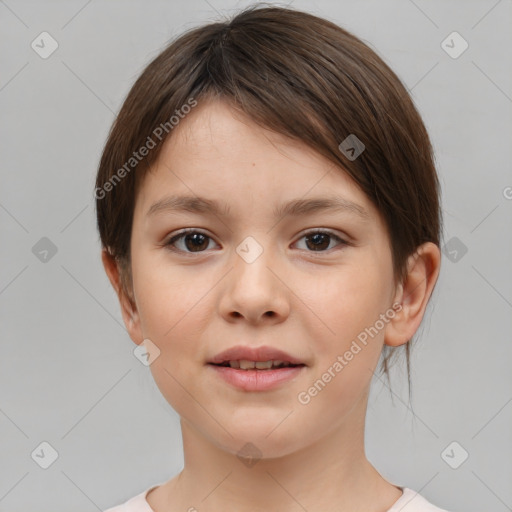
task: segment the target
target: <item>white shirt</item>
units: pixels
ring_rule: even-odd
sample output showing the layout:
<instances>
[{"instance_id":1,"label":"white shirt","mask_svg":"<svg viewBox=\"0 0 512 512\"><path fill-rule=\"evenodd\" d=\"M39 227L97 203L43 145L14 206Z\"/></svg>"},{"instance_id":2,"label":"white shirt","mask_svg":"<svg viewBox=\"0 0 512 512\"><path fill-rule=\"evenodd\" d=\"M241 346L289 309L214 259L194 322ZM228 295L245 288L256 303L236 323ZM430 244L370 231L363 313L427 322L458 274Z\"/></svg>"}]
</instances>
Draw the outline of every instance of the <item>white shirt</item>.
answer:
<instances>
[{"instance_id":1,"label":"white shirt","mask_svg":"<svg viewBox=\"0 0 512 512\"><path fill-rule=\"evenodd\" d=\"M400 487L403 493L401 497L395 503L387 512L449 512L444 509L439 508L430 503L423 497L411 489L404 487ZM147 493L159 485L152 487L137 495L122 504L106 510L103 512L154 512L149 505L146 499Z\"/></svg>"}]
</instances>

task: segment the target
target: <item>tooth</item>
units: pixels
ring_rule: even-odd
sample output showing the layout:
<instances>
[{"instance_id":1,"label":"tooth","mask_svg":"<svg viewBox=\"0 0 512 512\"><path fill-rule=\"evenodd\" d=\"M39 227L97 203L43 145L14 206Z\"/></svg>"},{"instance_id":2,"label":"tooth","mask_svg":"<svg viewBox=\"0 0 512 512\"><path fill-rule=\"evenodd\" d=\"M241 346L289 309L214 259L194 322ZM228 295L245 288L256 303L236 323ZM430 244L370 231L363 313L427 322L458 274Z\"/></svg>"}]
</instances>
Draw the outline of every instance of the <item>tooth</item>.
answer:
<instances>
[{"instance_id":1,"label":"tooth","mask_svg":"<svg viewBox=\"0 0 512 512\"><path fill-rule=\"evenodd\" d=\"M257 362L255 363L255 367L258 369L269 369L272 367L273 363L273 361L271 360L269 361L261 362Z\"/></svg>"},{"instance_id":2,"label":"tooth","mask_svg":"<svg viewBox=\"0 0 512 512\"><path fill-rule=\"evenodd\" d=\"M291 363L280 360L257 361L259 362L244 360L230 360L228 365L232 368L237 368L245 370L252 369L266 370L279 367L289 367Z\"/></svg>"}]
</instances>

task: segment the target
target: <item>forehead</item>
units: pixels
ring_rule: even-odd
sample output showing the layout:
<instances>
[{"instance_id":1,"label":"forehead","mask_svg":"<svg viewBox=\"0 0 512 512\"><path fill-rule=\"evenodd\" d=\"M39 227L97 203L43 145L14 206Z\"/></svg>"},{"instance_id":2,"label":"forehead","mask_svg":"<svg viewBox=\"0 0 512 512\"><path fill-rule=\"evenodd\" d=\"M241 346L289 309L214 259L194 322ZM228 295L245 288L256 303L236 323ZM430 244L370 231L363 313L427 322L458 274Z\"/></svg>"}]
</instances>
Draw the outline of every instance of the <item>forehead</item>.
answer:
<instances>
[{"instance_id":1,"label":"forehead","mask_svg":"<svg viewBox=\"0 0 512 512\"><path fill-rule=\"evenodd\" d=\"M210 100L201 103L179 122L164 144L157 160L144 180L137 203L145 215L158 200L164 200L168 195L193 196L214 199L218 204L235 212L267 208L275 214L283 204L293 199L339 197L347 203L358 205L368 213L370 218L379 216L376 208L347 173L301 141L294 140L259 126L250 119L223 102Z\"/></svg>"}]
</instances>

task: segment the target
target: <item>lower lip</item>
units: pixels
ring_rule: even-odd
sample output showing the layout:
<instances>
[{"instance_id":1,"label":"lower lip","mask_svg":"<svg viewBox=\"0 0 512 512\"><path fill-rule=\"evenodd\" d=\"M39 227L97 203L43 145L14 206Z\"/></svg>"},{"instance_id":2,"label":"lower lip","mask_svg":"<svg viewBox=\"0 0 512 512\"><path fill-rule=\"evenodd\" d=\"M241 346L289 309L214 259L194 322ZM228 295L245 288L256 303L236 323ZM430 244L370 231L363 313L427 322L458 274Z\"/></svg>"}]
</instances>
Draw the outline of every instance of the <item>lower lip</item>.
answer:
<instances>
[{"instance_id":1,"label":"lower lip","mask_svg":"<svg viewBox=\"0 0 512 512\"><path fill-rule=\"evenodd\" d=\"M217 374L227 382L235 387L240 388L246 391L266 391L277 387L285 382L288 382L299 375L305 366L288 367L279 369L261 370L252 369L248 370L244 370L223 366L208 364L215 370Z\"/></svg>"}]
</instances>

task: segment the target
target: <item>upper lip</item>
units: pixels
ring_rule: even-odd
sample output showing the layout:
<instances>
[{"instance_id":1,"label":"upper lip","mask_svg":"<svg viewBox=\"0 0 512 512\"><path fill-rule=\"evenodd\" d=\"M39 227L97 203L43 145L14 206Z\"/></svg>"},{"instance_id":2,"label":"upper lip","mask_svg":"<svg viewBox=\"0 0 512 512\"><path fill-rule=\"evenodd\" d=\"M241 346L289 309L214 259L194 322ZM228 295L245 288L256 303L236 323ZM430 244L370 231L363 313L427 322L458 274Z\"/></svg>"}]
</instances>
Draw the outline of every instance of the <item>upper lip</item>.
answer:
<instances>
[{"instance_id":1,"label":"upper lip","mask_svg":"<svg viewBox=\"0 0 512 512\"><path fill-rule=\"evenodd\" d=\"M213 364L221 364L227 361L244 360L259 362L274 360L279 360L284 362L288 362L292 364L301 364L305 365L305 363L297 358L283 351L270 346L250 347L239 345L230 348L219 353L207 362Z\"/></svg>"}]
</instances>

